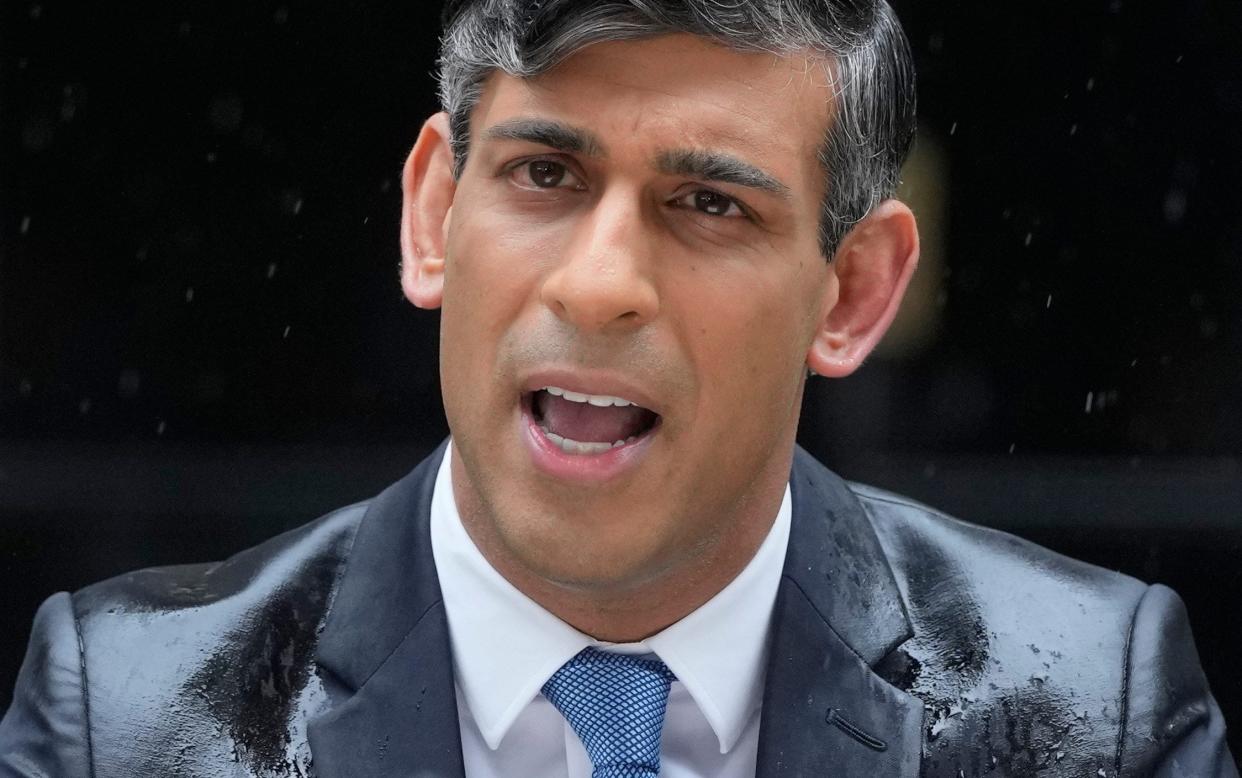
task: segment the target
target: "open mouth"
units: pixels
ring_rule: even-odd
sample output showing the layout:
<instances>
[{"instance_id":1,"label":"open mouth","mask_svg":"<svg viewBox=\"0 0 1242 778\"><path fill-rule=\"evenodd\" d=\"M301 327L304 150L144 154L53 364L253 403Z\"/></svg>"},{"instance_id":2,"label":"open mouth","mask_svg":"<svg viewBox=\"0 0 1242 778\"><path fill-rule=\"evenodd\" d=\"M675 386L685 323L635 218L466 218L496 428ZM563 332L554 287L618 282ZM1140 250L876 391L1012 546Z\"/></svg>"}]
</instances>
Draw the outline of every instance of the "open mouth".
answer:
<instances>
[{"instance_id":1,"label":"open mouth","mask_svg":"<svg viewBox=\"0 0 1242 778\"><path fill-rule=\"evenodd\" d=\"M654 432L659 426L661 418L658 414L621 397L580 393L553 386L548 386L524 395L523 402L531 417L549 441L565 453L573 455L596 455L637 443Z\"/></svg>"}]
</instances>

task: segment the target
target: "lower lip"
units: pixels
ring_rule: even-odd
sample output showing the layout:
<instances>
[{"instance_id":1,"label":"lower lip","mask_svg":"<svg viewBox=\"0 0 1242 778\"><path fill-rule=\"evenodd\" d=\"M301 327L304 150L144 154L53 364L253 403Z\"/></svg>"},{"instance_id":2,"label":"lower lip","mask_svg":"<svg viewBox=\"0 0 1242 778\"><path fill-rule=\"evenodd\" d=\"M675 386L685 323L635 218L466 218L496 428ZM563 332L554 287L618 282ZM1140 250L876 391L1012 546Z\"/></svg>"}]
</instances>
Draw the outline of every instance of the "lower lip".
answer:
<instances>
[{"instance_id":1,"label":"lower lip","mask_svg":"<svg viewBox=\"0 0 1242 778\"><path fill-rule=\"evenodd\" d=\"M658 428L653 428L634 441L598 454L569 454L547 438L542 429L532 415L529 407L524 407L521 416L523 437L531 454L536 468L548 475L561 480L588 483L598 483L618 477L634 467L647 452Z\"/></svg>"}]
</instances>

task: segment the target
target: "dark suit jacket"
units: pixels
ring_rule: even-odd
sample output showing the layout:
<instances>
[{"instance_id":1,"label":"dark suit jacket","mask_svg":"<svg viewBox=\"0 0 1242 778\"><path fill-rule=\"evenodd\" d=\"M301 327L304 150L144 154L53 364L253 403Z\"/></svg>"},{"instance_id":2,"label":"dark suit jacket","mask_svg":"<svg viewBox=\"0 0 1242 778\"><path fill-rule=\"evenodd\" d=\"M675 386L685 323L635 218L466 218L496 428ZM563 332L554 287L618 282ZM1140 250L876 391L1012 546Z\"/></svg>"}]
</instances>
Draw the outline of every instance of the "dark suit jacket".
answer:
<instances>
[{"instance_id":1,"label":"dark suit jacket","mask_svg":"<svg viewBox=\"0 0 1242 778\"><path fill-rule=\"evenodd\" d=\"M758 753L759 776L835 776L839 778L998 776L1156 776L1236 777L1224 740L1224 723L1201 672L1182 605L1172 591L1067 559L1005 534L961 523L897 496L845 483L799 450L792 473L793 521L790 546L776 603ZM462 762L446 621L429 544L429 500L442 449L371 502L350 506L220 563L139 571L49 600L39 610L12 707L0 725L0 776L75 778L302 776L345 778L461 776Z\"/></svg>"}]
</instances>

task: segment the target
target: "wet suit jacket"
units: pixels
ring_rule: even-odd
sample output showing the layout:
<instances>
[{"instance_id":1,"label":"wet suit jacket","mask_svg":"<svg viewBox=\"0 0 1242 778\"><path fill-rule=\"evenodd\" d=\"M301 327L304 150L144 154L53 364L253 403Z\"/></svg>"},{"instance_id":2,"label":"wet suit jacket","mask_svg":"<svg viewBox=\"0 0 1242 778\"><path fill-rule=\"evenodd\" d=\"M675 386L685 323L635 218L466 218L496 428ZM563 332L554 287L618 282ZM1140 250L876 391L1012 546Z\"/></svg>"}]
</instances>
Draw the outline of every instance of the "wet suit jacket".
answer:
<instances>
[{"instance_id":1,"label":"wet suit jacket","mask_svg":"<svg viewBox=\"0 0 1242 778\"><path fill-rule=\"evenodd\" d=\"M1236 778L1221 715L1201 671L1182 604L1172 591L1074 561L1005 534L960 522L893 494L846 483L799 449L791 475L794 523L775 609L758 750L758 776L869 778L1019 776ZM428 508L442 447L409 475L369 502L348 507L217 564L143 570L51 598L40 608L11 708L0 725L0 778L85 778L287 776L350 778L461 776L463 771L448 634L429 542Z\"/></svg>"}]
</instances>

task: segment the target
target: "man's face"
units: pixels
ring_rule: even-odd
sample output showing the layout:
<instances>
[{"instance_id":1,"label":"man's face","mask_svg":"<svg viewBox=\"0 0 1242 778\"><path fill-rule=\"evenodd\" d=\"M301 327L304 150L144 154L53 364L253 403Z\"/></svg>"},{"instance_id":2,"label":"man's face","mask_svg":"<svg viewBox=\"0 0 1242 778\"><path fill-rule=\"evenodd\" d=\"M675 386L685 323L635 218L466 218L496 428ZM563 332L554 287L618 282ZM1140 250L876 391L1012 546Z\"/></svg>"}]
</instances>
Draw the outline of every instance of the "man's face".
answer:
<instances>
[{"instance_id":1,"label":"man's face","mask_svg":"<svg viewBox=\"0 0 1242 778\"><path fill-rule=\"evenodd\" d=\"M833 298L836 280L818 248L817 227L825 180L815 155L829 122L831 97L821 65L804 59L732 52L688 35L589 46L544 75L527 81L493 73L471 118L470 151L447 216L441 346L444 401L457 455L455 489L468 531L489 557L555 584L579 589L625 590L675 574L708 575L734 544L749 554L768 529L787 480L809 346Z\"/></svg>"}]
</instances>

